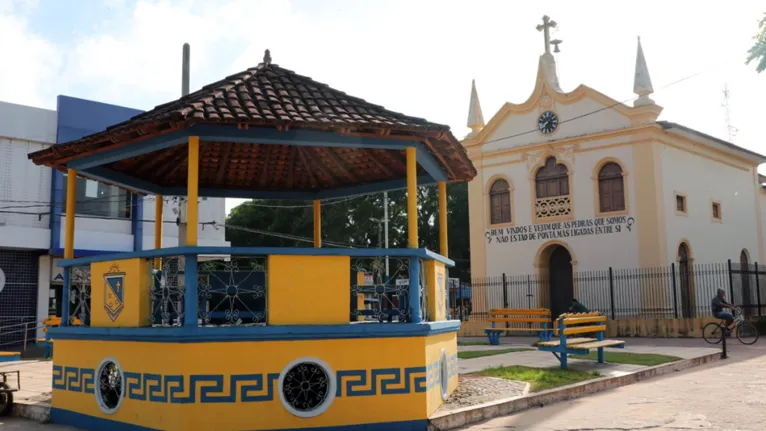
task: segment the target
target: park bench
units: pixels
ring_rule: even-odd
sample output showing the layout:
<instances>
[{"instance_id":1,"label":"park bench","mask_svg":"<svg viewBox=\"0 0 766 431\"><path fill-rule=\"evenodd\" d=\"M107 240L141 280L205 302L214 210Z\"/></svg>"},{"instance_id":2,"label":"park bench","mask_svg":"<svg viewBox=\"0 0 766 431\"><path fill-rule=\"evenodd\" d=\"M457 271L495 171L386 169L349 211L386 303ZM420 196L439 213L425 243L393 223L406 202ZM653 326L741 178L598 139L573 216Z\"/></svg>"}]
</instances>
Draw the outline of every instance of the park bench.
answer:
<instances>
[{"instance_id":1,"label":"park bench","mask_svg":"<svg viewBox=\"0 0 766 431\"><path fill-rule=\"evenodd\" d=\"M567 355L571 354L582 355L588 355L594 348L598 351L598 363L604 363L604 348L624 348L625 342L620 340L611 340L605 339L606 323L606 316L596 312L589 313L563 314L555 321L553 335L558 336L557 340L553 340L538 342L538 350L551 352L559 359L562 369L567 369Z\"/></svg>"},{"instance_id":2,"label":"park bench","mask_svg":"<svg viewBox=\"0 0 766 431\"><path fill-rule=\"evenodd\" d=\"M539 337L544 340L546 334L552 330L549 326L551 319L551 314L550 310L542 308L536 309L491 309L489 313L489 321L492 325L491 329L486 327L485 332L488 336L490 345L499 345L499 337L504 332L537 332ZM527 327L507 327L508 323L527 324ZM498 327L497 324L504 324L506 327Z\"/></svg>"},{"instance_id":3,"label":"park bench","mask_svg":"<svg viewBox=\"0 0 766 431\"><path fill-rule=\"evenodd\" d=\"M60 326L61 322L61 317L54 316L50 316L43 320L43 327L42 331L45 335L45 337L36 339L36 344L41 347L45 349L44 353L46 358L52 358L53 350L53 342L48 331L50 327L56 327ZM80 320L75 317L72 322L73 325L80 325Z\"/></svg>"}]
</instances>

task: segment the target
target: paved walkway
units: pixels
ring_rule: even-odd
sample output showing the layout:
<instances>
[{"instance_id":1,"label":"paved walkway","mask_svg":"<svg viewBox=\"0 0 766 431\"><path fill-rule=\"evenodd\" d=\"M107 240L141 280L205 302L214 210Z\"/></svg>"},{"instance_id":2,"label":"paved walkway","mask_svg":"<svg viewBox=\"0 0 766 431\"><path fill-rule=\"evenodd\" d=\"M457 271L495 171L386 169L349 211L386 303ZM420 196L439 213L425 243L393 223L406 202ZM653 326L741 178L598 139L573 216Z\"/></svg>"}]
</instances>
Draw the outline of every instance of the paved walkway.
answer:
<instances>
[{"instance_id":1,"label":"paved walkway","mask_svg":"<svg viewBox=\"0 0 766 431\"><path fill-rule=\"evenodd\" d=\"M14 393L14 403L36 404L50 406L50 402L52 389L52 362L48 360L29 360L24 361L0 362L0 371L20 371L21 383L21 391ZM15 375L9 375L9 386L16 387Z\"/></svg>"},{"instance_id":2,"label":"paved walkway","mask_svg":"<svg viewBox=\"0 0 766 431\"><path fill-rule=\"evenodd\" d=\"M595 430L604 431L697 429L702 430L745 430L760 431L766 429L766 399L763 395L766 391L766 343L760 342L753 346L743 346L735 341L730 346L729 359L608 391L603 393L527 411L464 428L464 430L521 430L560 431Z\"/></svg>"},{"instance_id":3,"label":"paved walkway","mask_svg":"<svg viewBox=\"0 0 766 431\"><path fill-rule=\"evenodd\" d=\"M677 339L675 343L668 343L663 339L639 339L625 338L626 344L625 349L604 349L607 351L660 354L678 357L684 359L689 359L702 356L720 351L719 347L711 346L701 339ZM465 359L458 362L459 372L464 374L471 373L494 367L518 365L537 368L554 367L560 366L558 359L549 352L533 351L514 352L471 359ZM584 371L596 371L605 376L615 377L628 374L646 367L643 366L626 364L600 364L591 360L583 360L569 359L569 368ZM521 347L527 348L538 339L531 337L506 337L501 339L501 345L497 346L481 345L458 345L458 351L498 350ZM461 338L458 342L486 342L486 338Z\"/></svg>"}]
</instances>

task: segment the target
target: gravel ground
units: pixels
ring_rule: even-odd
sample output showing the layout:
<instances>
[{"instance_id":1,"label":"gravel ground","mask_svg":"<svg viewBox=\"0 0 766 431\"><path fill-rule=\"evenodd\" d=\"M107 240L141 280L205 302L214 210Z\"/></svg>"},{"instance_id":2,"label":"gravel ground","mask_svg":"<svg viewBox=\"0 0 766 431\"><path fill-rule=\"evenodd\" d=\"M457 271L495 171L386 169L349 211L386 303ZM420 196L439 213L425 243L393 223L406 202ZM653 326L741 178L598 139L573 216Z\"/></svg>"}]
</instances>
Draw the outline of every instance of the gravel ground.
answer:
<instances>
[{"instance_id":1,"label":"gravel ground","mask_svg":"<svg viewBox=\"0 0 766 431\"><path fill-rule=\"evenodd\" d=\"M458 409L495 400L520 396L524 395L528 383L499 378L478 376L469 374L461 374L459 377L459 385L456 391L439 410L441 411Z\"/></svg>"}]
</instances>

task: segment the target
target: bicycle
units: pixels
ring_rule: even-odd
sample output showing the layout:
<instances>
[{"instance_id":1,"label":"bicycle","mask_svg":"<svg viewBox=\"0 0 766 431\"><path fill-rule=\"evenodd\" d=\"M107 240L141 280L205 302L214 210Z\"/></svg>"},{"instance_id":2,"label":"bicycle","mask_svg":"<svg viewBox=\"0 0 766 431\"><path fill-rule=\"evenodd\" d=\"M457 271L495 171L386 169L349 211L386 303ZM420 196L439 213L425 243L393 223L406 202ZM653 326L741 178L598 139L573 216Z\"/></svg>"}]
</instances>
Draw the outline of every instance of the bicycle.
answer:
<instances>
[{"instance_id":1,"label":"bicycle","mask_svg":"<svg viewBox=\"0 0 766 431\"><path fill-rule=\"evenodd\" d=\"M746 345L753 345L758 339L759 335L757 329L753 324L746 322L741 310L737 315L736 311L732 325L735 325L734 331L737 338L740 342ZM709 323L703 327L703 337L705 341L711 344L717 344L721 342L722 338L722 333L727 327L725 320L721 318L720 322L713 322Z\"/></svg>"}]
</instances>

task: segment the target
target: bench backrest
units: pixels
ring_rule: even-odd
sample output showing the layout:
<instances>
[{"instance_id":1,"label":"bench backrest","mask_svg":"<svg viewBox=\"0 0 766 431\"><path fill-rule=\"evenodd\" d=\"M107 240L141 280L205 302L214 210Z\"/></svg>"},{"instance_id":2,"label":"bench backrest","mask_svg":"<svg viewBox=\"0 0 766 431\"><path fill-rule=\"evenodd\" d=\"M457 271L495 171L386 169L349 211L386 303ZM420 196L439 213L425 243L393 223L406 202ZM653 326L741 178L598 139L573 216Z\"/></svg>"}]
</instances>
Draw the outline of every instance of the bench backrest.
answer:
<instances>
[{"instance_id":1,"label":"bench backrest","mask_svg":"<svg viewBox=\"0 0 766 431\"><path fill-rule=\"evenodd\" d=\"M602 332L606 331L606 316L598 312L591 312L587 313L566 313L559 316L556 320L556 326L563 335L570 335L587 333Z\"/></svg>"},{"instance_id":2,"label":"bench backrest","mask_svg":"<svg viewBox=\"0 0 766 431\"><path fill-rule=\"evenodd\" d=\"M551 319L551 313L549 309L539 308L537 309L491 309L489 312L489 321L494 323L505 322L532 323L550 323Z\"/></svg>"}]
</instances>

